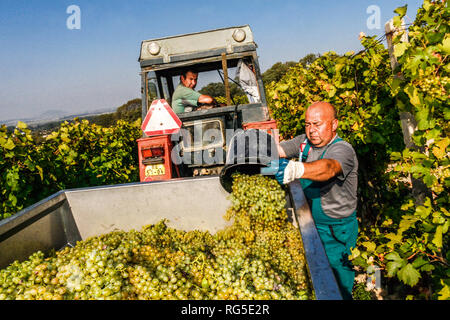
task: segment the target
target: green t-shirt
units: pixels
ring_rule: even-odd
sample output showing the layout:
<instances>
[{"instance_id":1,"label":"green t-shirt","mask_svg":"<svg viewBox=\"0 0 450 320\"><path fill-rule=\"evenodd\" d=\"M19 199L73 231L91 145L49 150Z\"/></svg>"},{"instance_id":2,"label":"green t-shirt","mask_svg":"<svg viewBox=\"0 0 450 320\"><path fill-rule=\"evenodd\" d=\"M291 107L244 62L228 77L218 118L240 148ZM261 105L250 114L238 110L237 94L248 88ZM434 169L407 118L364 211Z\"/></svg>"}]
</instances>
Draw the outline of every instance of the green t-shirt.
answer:
<instances>
[{"instance_id":1,"label":"green t-shirt","mask_svg":"<svg viewBox=\"0 0 450 320\"><path fill-rule=\"evenodd\" d=\"M185 107L198 107L198 98L202 95L192 89L186 87L180 83L175 90L172 99L172 108L176 114L185 112Z\"/></svg>"}]
</instances>

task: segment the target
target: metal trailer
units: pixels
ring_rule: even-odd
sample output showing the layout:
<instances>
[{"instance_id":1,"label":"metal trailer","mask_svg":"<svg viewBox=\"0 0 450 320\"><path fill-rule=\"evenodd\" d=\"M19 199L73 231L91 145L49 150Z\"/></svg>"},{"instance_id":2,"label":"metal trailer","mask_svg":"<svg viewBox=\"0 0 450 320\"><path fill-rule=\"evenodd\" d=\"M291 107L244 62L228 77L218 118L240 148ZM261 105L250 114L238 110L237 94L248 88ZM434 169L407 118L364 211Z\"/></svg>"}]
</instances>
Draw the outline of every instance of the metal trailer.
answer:
<instances>
[{"instance_id":1,"label":"metal trailer","mask_svg":"<svg viewBox=\"0 0 450 320\"><path fill-rule=\"evenodd\" d=\"M224 213L231 203L228 199L228 193L223 189L217 176L193 177L141 183L136 183L65 190L59 192L35 204L0 222L0 268L4 268L16 260L22 261L38 250L45 252L62 249L67 246L74 246L78 241L110 232L114 230L140 230L143 226L156 223L162 219L168 219L168 226L187 231L192 230L207 230L214 233L232 223L223 219ZM301 232L310 279L317 299L334 300L342 299L337 283L326 256L302 189L300 183L294 182L289 185L287 200L287 210L291 221Z\"/></svg>"}]
</instances>

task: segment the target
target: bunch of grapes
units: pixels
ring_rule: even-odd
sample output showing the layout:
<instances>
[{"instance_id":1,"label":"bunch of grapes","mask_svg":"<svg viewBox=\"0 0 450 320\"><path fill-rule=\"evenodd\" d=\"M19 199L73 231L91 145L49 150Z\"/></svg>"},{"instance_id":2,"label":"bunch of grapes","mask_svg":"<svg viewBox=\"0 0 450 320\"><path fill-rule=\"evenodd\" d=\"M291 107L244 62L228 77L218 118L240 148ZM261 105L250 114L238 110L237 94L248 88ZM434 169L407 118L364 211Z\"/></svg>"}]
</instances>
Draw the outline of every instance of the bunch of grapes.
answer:
<instances>
[{"instance_id":1,"label":"bunch of grapes","mask_svg":"<svg viewBox=\"0 0 450 320\"><path fill-rule=\"evenodd\" d=\"M312 299L300 233L287 219L285 193L281 187L274 179L259 175L252 176L236 173L233 177L232 205L226 213L226 219L233 219L233 224L213 235L206 231L183 231L168 227L165 219L154 225L144 226L141 231L117 231L80 241L73 247L68 247L45 256L42 252L33 253L24 263L16 261L0 272L0 299L57 299L83 300L88 299L116 299L120 300L151 299Z\"/></svg>"},{"instance_id":2,"label":"bunch of grapes","mask_svg":"<svg viewBox=\"0 0 450 320\"><path fill-rule=\"evenodd\" d=\"M434 98L445 101L449 100L449 94L448 94L450 87L450 78L445 76L430 76L420 80L418 86L425 95L430 95Z\"/></svg>"}]
</instances>

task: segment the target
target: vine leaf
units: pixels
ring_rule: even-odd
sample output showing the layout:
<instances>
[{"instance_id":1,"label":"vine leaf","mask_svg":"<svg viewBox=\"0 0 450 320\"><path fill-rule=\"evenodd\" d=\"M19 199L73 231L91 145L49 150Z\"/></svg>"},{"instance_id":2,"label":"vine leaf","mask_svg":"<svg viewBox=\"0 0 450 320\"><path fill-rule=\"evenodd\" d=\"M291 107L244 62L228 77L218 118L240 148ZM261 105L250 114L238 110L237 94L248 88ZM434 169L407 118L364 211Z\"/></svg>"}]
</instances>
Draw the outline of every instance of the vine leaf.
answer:
<instances>
[{"instance_id":1,"label":"vine leaf","mask_svg":"<svg viewBox=\"0 0 450 320\"><path fill-rule=\"evenodd\" d=\"M20 129L24 129L27 128L27 124L21 121L18 121L17 125L15 126Z\"/></svg>"},{"instance_id":2,"label":"vine leaf","mask_svg":"<svg viewBox=\"0 0 450 320\"><path fill-rule=\"evenodd\" d=\"M400 19L401 18L406 15L407 9L407 5L404 5L404 6L396 8L394 11L394 13L398 13L396 14L400 15Z\"/></svg>"},{"instance_id":3,"label":"vine leaf","mask_svg":"<svg viewBox=\"0 0 450 320\"><path fill-rule=\"evenodd\" d=\"M386 264L386 268L388 273L388 277L393 277L397 272L397 271L405 265L405 260L400 257L398 253L394 251L386 255L385 258L391 261Z\"/></svg>"},{"instance_id":4,"label":"vine leaf","mask_svg":"<svg viewBox=\"0 0 450 320\"><path fill-rule=\"evenodd\" d=\"M395 45L394 50L394 54L397 58L403 55L404 53L407 49L409 45L409 43L403 42L402 43Z\"/></svg>"},{"instance_id":5,"label":"vine leaf","mask_svg":"<svg viewBox=\"0 0 450 320\"><path fill-rule=\"evenodd\" d=\"M443 227L444 226L440 225L436 227L436 230L435 235L432 241L432 243L436 245L437 248L442 248L442 241Z\"/></svg>"},{"instance_id":6,"label":"vine leaf","mask_svg":"<svg viewBox=\"0 0 450 320\"><path fill-rule=\"evenodd\" d=\"M449 54L450 54L450 37L447 37L443 40L442 45L443 46L439 46L444 53Z\"/></svg>"},{"instance_id":7,"label":"vine leaf","mask_svg":"<svg viewBox=\"0 0 450 320\"><path fill-rule=\"evenodd\" d=\"M449 300L450 298L450 287L449 285L445 285L445 283L443 279L441 279L440 282L443 287L441 291L439 291L439 300Z\"/></svg>"},{"instance_id":8,"label":"vine leaf","mask_svg":"<svg viewBox=\"0 0 450 320\"><path fill-rule=\"evenodd\" d=\"M15 145L12 139L10 137L3 146L5 149L10 150L14 149L15 147Z\"/></svg>"},{"instance_id":9,"label":"vine leaf","mask_svg":"<svg viewBox=\"0 0 450 320\"><path fill-rule=\"evenodd\" d=\"M388 239L392 240L390 241L386 244L388 247L393 249L395 245L396 244L400 244L402 241L402 235L400 234L388 233L385 237Z\"/></svg>"},{"instance_id":10,"label":"vine leaf","mask_svg":"<svg viewBox=\"0 0 450 320\"><path fill-rule=\"evenodd\" d=\"M376 248L376 244L373 242L365 241L367 242L363 242L362 245L366 247L368 252L374 252Z\"/></svg>"},{"instance_id":11,"label":"vine leaf","mask_svg":"<svg viewBox=\"0 0 450 320\"><path fill-rule=\"evenodd\" d=\"M408 285L413 286L417 284L420 278L421 277L419 272L414 268L412 264L408 263L402 268L398 271L398 278L403 282Z\"/></svg>"},{"instance_id":12,"label":"vine leaf","mask_svg":"<svg viewBox=\"0 0 450 320\"><path fill-rule=\"evenodd\" d=\"M450 138L446 137L445 138L435 143L435 145L432 150L433 154L437 157L435 158L442 159L446 154L446 150L448 146L450 143Z\"/></svg>"}]
</instances>

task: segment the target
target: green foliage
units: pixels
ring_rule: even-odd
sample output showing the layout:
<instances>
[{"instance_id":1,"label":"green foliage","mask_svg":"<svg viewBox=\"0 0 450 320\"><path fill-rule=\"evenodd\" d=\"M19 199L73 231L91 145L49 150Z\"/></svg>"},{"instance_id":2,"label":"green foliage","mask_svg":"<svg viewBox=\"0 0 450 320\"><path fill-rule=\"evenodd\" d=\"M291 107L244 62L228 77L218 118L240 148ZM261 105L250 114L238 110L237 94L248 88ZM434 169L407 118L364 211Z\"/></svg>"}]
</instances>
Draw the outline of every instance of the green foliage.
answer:
<instances>
[{"instance_id":1,"label":"green foliage","mask_svg":"<svg viewBox=\"0 0 450 320\"><path fill-rule=\"evenodd\" d=\"M376 221L383 208L385 203L391 202L387 197L398 197L403 194L393 195L388 192L389 184L389 176L385 173L389 160L389 154L393 151L401 151L404 146L401 130L399 124L399 115L394 106L395 102L391 96L390 89L386 82L391 74L389 54L382 44L378 44L374 38L363 38L363 44L368 50L361 54L355 55L351 52L340 56L333 52L326 53L315 60L307 67L300 63L293 67L289 71L279 82L270 84L267 89L269 105L281 134L284 138L290 138L304 132L304 113L307 107L314 101L328 101L336 107L340 121L338 134L353 145L357 153L359 161L360 184L359 193L359 203L363 220Z\"/></svg>"},{"instance_id":2,"label":"green foliage","mask_svg":"<svg viewBox=\"0 0 450 320\"><path fill-rule=\"evenodd\" d=\"M268 101L283 138L290 138L304 131L304 112L307 106L317 100L328 101L337 107L340 124L339 134L354 146L359 160L359 213L361 224L360 238L350 257L354 264L362 267L369 274L378 266L389 280L395 279L409 289L401 293L408 299L449 299L450 288L449 257L448 247L449 207L450 166L449 155L449 71L448 56L450 51L449 12L447 2L426 0L418 11L415 22L409 27L409 43L400 43L401 33L394 36L394 55L398 58L399 66L392 75L387 50L372 37L364 37L362 41L365 51L356 55L350 53L340 56L332 52L327 53L317 59L307 67L299 64L291 68L281 80L268 86ZM399 112L412 112L418 125L413 137L416 148L405 148L399 121ZM430 195L422 204L411 196L411 177L423 182L430 189ZM399 27L408 7L404 6L395 10L394 24Z\"/></svg>"},{"instance_id":3,"label":"green foliage","mask_svg":"<svg viewBox=\"0 0 450 320\"><path fill-rule=\"evenodd\" d=\"M248 104L249 102L248 97L244 94L242 95L232 96L232 102L233 100L235 104ZM219 104L223 103L226 104L226 98L223 96L219 96L215 98L216 100Z\"/></svg>"},{"instance_id":4,"label":"green foliage","mask_svg":"<svg viewBox=\"0 0 450 320\"><path fill-rule=\"evenodd\" d=\"M215 98L218 97L224 97L225 95L225 87L223 83L219 82L212 82L214 83L210 83L199 90L199 93L203 94L208 95ZM245 92L235 83L231 81L229 83L230 89L230 93L232 97L245 95Z\"/></svg>"},{"instance_id":5,"label":"green foliage","mask_svg":"<svg viewBox=\"0 0 450 320\"><path fill-rule=\"evenodd\" d=\"M42 180L42 169L36 161L39 155L32 137L31 132L23 122L18 122L17 127L11 132L7 131L6 126L0 126L0 170L1 174L0 197L0 219L6 218L27 206L35 202L32 197L36 187L38 190Z\"/></svg>"},{"instance_id":6,"label":"green foliage","mask_svg":"<svg viewBox=\"0 0 450 320\"><path fill-rule=\"evenodd\" d=\"M142 117L142 103L141 99L137 98L136 99L130 100L122 106L118 107L116 111L115 116L117 120L122 120L128 122L133 122Z\"/></svg>"},{"instance_id":7,"label":"green foliage","mask_svg":"<svg viewBox=\"0 0 450 320\"><path fill-rule=\"evenodd\" d=\"M289 61L284 63L280 62L275 63L272 67L265 71L262 75L262 79L265 86L266 86L274 82L279 82L282 78L290 68L296 65L297 63L293 61Z\"/></svg>"},{"instance_id":8,"label":"green foliage","mask_svg":"<svg viewBox=\"0 0 450 320\"><path fill-rule=\"evenodd\" d=\"M366 290L366 285L363 283L356 283L354 286L352 295L354 300L373 300L372 295L372 294L370 291Z\"/></svg>"},{"instance_id":9,"label":"green foliage","mask_svg":"<svg viewBox=\"0 0 450 320\"><path fill-rule=\"evenodd\" d=\"M288 61L284 63L278 62L273 65L267 70L262 74L262 78L263 82L266 87L273 82L277 82L281 80L284 75L288 72L290 68L295 66L298 64L293 61ZM305 56L298 61L303 67L306 67L313 63L316 59L320 57L320 55L311 53Z\"/></svg>"},{"instance_id":10,"label":"green foliage","mask_svg":"<svg viewBox=\"0 0 450 320\"><path fill-rule=\"evenodd\" d=\"M128 122L133 122L142 117L142 104L141 99L138 98L128 101L124 104L116 109L116 112L112 113L98 115L89 119L91 123L94 123L106 127L115 126L117 121L122 120Z\"/></svg>"},{"instance_id":11,"label":"green foliage","mask_svg":"<svg viewBox=\"0 0 450 320\"><path fill-rule=\"evenodd\" d=\"M202 94L208 95L214 98L219 104L222 103L226 104L225 87L223 83L218 82L216 83L210 83L198 91ZM236 83L230 81L230 93L232 100L236 104L248 104L249 102L247 97L245 93Z\"/></svg>"},{"instance_id":12,"label":"green foliage","mask_svg":"<svg viewBox=\"0 0 450 320\"><path fill-rule=\"evenodd\" d=\"M450 282L449 265L450 255L448 251L449 239L448 231L450 214L447 209L449 205L450 167L449 155L450 133L448 110L448 104L450 84L449 79L448 46L450 27L448 23L450 16L447 3L440 1L424 1L423 5L418 11L415 22L409 28L409 43L400 42L401 34L394 35L393 43L397 46L394 52L399 64L395 74L401 76L391 77L388 82L392 89L392 95L400 111L407 111L413 114L417 123L417 128L412 138L417 147L409 148L390 154L394 165L391 180L396 182L393 187L401 188L405 177L409 175L422 182L429 188L430 196L425 198L424 203L416 203L410 198L405 199L397 215L383 221L380 228L373 228L362 236L371 240L377 249L371 252L363 250L359 254L355 251L352 258L359 259L360 264L377 265L386 271L388 277L395 277L413 289L411 297L433 299L449 299L449 286ZM394 23L406 14L406 7L400 7L394 11L399 15L394 18Z\"/></svg>"},{"instance_id":13,"label":"green foliage","mask_svg":"<svg viewBox=\"0 0 450 320\"><path fill-rule=\"evenodd\" d=\"M320 54L315 54L312 53L308 54L299 60L299 64L300 62L304 67L308 66L312 63L318 58L320 57Z\"/></svg>"},{"instance_id":14,"label":"green foliage","mask_svg":"<svg viewBox=\"0 0 450 320\"><path fill-rule=\"evenodd\" d=\"M0 197L0 219L8 217L28 206L62 189L122 183L138 181L137 139L141 136L140 119L133 123L129 123L121 120L117 121L116 126L107 128L92 124L87 121L75 119L73 123L64 122L57 131L52 132L40 145L36 143L25 123L19 122L13 132L8 132L5 126L0 127L0 166L1 176Z\"/></svg>"}]
</instances>

